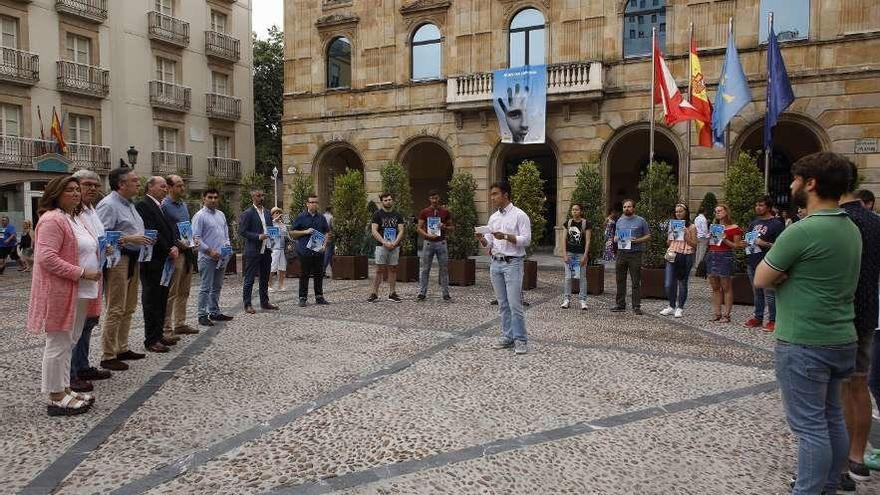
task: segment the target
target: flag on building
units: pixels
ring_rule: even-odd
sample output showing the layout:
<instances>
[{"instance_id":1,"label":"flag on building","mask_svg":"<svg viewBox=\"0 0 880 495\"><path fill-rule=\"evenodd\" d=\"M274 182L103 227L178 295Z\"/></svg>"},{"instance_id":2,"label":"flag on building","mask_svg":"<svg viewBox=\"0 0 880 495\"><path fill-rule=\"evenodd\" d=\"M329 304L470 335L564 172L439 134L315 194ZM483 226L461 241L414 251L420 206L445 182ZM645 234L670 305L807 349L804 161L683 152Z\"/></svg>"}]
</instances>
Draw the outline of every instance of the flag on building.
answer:
<instances>
[{"instance_id":1,"label":"flag on building","mask_svg":"<svg viewBox=\"0 0 880 495\"><path fill-rule=\"evenodd\" d=\"M697 49L695 40L692 34L690 45L690 53L691 79L689 99L690 104L701 114L701 118L695 121L699 146L712 147L712 132L711 128L712 120L712 106L709 100L699 58L697 54Z\"/></svg>"},{"instance_id":2,"label":"flag on building","mask_svg":"<svg viewBox=\"0 0 880 495\"><path fill-rule=\"evenodd\" d=\"M764 150L772 149L772 131L776 124L779 116L794 100L793 90L789 80L784 62L773 27L772 18L768 37L767 68L768 72L767 77L766 111L764 129Z\"/></svg>"},{"instance_id":3,"label":"flag on building","mask_svg":"<svg viewBox=\"0 0 880 495\"><path fill-rule=\"evenodd\" d=\"M63 136L63 131L61 123L56 110L53 107L52 125L51 123L50 133L57 143L58 149L61 154L67 154L68 148Z\"/></svg>"},{"instance_id":4,"label":"flag on building","mask_svg":"<svg viewBox=\"0 0 880 495\"><path fill-rule=\"evenodd\" d=\"M741 66L731 27L728 34L728 41L725 59L715 98L712 120L713 142L716 147L725 147L725 131L730 122L751 100L751 94L746 77Z\"/></svg>"},{"instance_id":5,"label":"flag on building","mask_svg":"<svg viewBox=\"0 0 880 495\"><path fill-rule=\"evenodd\" d=\"M700 120L703 116L693 105L684 99L659 49L655 36L653 49L654 61L654 104L662 103L665 117L665 123L670 126L682 121L691 120Z\"/></svg>"}]
</instances>

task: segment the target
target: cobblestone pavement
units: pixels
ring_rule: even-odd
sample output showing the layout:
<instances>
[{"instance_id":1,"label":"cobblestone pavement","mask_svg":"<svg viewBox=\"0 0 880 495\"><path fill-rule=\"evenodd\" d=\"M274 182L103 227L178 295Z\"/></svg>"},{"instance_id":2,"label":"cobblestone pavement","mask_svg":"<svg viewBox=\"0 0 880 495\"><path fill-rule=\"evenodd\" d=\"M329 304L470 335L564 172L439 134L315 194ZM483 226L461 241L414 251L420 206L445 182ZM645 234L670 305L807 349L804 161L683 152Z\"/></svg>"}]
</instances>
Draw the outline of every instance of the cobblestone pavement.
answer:
<instances>
[{"instance_id":1,"label":"cobblestone pavement","mask_svg":"<svg viewBox=\"0 0 880 495\"><path fill-rule=\"evenodd\" d=\"M645 316L609 313L614 287L608 272L605 295L588 298L588 311L559 309L562 270L546 266L539 271L539 289L527 292L530 353L524 356L489 349L500 328L485 269L478 270L476 287L453 288L453 302L442 302L434 281L427 302L414 302L417 284L402 284L398 291L406 301L365 303L368 281L328 281L324 286L332 306L297 308L293 279L285 292L271 294L282 310L246 315L241 310L239 276L228 276L221 303L236 320L185 338L166 355L151 355L105 382L95 382L98 401L89 414L71 418L47 418L39 386L42 340L23 332L30 281L13 270L1 276L0 382L3 435L0 441L0 493L229 494L551 493L600 494L784 494L793 468L795 443L785 423L772 369L772 336L740 327L751 308L736 306L733 325L708 324L708 290L703 280L692 280L690 304L683 319L659 317L663 301L644 301ZM142 316L138 313L130 339L134 350L143 337ZM100 357L100 329L92 338L92 363ZM869 483L860 487L860 494L875 493Z\"/></svg>"}]
</instances>

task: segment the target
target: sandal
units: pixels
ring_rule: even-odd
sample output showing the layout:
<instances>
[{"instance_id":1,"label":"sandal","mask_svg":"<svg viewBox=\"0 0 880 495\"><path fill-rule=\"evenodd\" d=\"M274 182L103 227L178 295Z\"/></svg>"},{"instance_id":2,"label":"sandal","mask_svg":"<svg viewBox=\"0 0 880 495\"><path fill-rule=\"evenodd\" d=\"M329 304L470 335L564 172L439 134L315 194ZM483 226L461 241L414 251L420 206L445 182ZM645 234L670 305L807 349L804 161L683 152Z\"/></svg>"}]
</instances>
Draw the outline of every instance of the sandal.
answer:
<instances>
[{"instance_id":1,"label":"sandal","mask_svg":"<svg viewBox=\"0 0 880 495\"><path fill-rule=\"evenodd\" d=\"M722 319L722 315L720 314L716 314L713 318L708 321L712 322L716 322Z\"/></svg>"},{"instance_id":2,"label":"sandal","mask_svg":"<svg viewBox=\"0 0 880 495\"><path fill-rule=\"evenodd\" d=\"M721 316L719 320L718 319L719 323L729 323L731 322L731 318L729 314L726 315L722 316Z\"/></svg>"},{"instance_id":3,"label":"sandal","mask_svg":"<svg viewBox=\"0 0 880 495\"><path fill-rule=\"evenodd\" d=\"M94 404L96 399L93 395L85 393L81 393L73 391L71 391L69 395L73 396L76 399L82 401L86 403L90 406Z\"/></svg>"},{"instance_id":4,"label":"sandal","mask_svg":"<svg viewBox=\"0 0 880 495\"><path fill-rule=\"evenodd\" d=\"M66 395L61 401L52 401L51 399L47 407L47 412L49 416L70 416L82 414L89 411L91 406L87 403L78 399L71 395Z\"/></svg>"}]
</instances>

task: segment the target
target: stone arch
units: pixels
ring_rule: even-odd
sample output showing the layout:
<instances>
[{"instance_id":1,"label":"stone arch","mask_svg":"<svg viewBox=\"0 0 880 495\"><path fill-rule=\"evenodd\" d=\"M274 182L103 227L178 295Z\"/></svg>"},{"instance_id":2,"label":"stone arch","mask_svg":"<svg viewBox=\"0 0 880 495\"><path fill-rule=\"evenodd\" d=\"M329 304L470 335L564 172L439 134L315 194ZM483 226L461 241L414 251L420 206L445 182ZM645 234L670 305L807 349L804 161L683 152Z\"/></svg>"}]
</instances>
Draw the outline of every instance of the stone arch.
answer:
<instances>
[{"instance_id":1,"label":"stone arch","mask_svg":"<svg viewBox=\"0 0 880 495\"><path fill-rule=\"evenodd\" d=\"M315 180L316 189L322 208L330 204L335 177L347 169L357 169L364 173L365 169L363 157L355 146L345 141L334 141L324 145L316 154L313 161L312 174Z\"/></svg>"},{"instance_id":2,"label":"stone arch","mask_svg":"<svg viewBox=\"0 0 880 495\"><path fill-rule=\"evenodd\" d=\"M427 201L427 192L432 189L437 189L440 193L442 201L447 201L448 183L454 171L453 154L447 143L438 137L430 136L417 136L410 139L402 145L397 154L396 160L406 168L410 177L410 188L415 209L421 208Z\"/></svg>"}]
</instances>

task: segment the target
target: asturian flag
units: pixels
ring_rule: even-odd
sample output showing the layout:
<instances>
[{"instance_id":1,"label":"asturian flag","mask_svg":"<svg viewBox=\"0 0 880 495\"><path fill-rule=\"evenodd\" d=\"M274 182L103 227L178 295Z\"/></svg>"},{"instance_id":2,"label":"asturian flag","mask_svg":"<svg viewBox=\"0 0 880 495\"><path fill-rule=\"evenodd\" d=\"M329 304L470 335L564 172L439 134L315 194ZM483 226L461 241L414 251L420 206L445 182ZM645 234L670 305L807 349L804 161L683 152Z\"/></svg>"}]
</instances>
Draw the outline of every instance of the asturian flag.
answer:
<instances>
[{"instance_id":1,"label":"asturian flag","mask_svg":"<svg viewBox=\"0 0 880 495\"><path fill-rule=\"evenodd\" d=\"M703 120L705 115L684 99L661 54L655 37L653 42L654 64L654 71L656 75L654 82L654 104L662 103L665 116L665 123L670 126L682 121L691 120Z\"/></svg>"},{"instance_id":2,"label":"asturian flag","mask_svg":"<svg viewBox=\"0 0 880 495\"><path fill-rule=\"evenodd\" d=\"M695 40L692 34L690 45L690 57L691 73L690 96L689 101L694 108L701 113L702 117L695 121L698 136L699 146L708 147L713 147L711 126L712 120L712 106L709 100L699 58L697 54L697 49Z\"/></svg>"}]
</instances>

